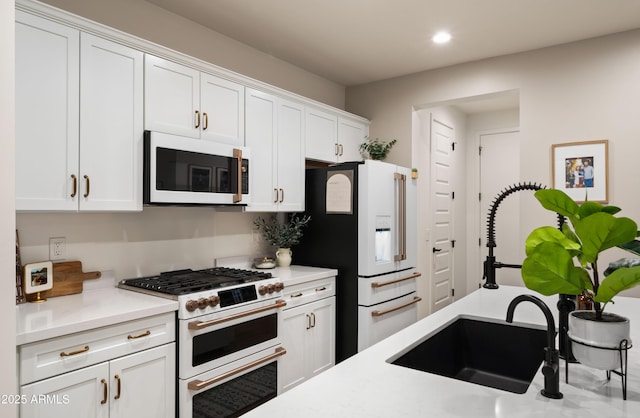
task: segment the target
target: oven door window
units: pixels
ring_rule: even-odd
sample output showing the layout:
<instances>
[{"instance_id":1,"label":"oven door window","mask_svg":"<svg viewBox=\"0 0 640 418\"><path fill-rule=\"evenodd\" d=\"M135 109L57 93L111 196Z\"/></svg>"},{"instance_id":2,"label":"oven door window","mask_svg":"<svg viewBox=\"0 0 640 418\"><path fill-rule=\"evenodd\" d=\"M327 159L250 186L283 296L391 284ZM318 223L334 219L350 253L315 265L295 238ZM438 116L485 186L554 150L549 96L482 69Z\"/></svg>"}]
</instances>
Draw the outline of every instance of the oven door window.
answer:
<instances>
[{"instance_id":1,"label":"oven door window","mask_svg":"<svg viewBox=\"0 0 640 418\"><path fill-rule=\"evenodd\" d=\"M277 361L273 361L257 369L242 375L224 383L194 395L192 401L193 408L192 413L192 418L221 417L237 417L275 397L277 393Z\"/></svg>"},{"instance_id":2,"label":"oven door window","mask_svg":"<svg viewBox=\"0 0 640 418\"><path fill-rule=\"evenodd\" d=\"M277 320L277 313L272 314L234 325L202 334L193 337L193 347L192 366L194 367L230 354L276 338L278 329Z\"/></svg>"}]
</instances>

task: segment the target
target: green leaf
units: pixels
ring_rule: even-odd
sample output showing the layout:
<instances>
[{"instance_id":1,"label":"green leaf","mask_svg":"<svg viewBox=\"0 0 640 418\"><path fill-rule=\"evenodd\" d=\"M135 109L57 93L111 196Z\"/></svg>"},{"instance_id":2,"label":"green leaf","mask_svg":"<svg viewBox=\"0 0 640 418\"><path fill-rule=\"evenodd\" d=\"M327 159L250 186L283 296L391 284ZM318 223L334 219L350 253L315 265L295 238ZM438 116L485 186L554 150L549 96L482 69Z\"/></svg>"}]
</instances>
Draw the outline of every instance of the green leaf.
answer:
<instances>
[{"instance_id":1,"label":"green leaf","mask_svg":"<svg viewBox=\"0 0 640 418\"><path fill-rule=\"evenodd\" d=\"M618 246L618 247L637 255L640 255L640 241L636 239L633 240L622 244Z\"/></svg>"},{"instance_id":2,"label":"green leaf","mask_svg":"<svg viewBox=\"0 0 640 418\"><path fill-rule=\"evenodd\" d=\"M538 292L547 296L560 293L565 294L577 295L582 293L583 289L587 288L591 288L591 284L588 273L584 270L578 267L574 266L571 255L560 244L553 242L543 242L535 247L524 261L522 267L522 277L527 288Z\"/></svg>"},{"instance_id":3,"label":"green leaf","mask_svg":"<svg viewBox=\"0 0 640 418\"><path fill-rule=\"evenodd\" d=\"M604 206L599 203L587 201L580 205L578 213L581 220L595 213L603 212Z\"/></svg>"},{"instance_id":4,"label":"green leaf","mask_svg":"<svg viewBox=\"0 0 640 418\"><path fill-rule=\"evenodd\" d=\"M603 280L594 299L596 302L607 303L611 301L614 296L620 292L634 287L640 283L640 266L617 269Z\"/></svg>"},{"instance_id":5,"label":"green leaf","mask_svg":"<svg viewBox=\"0 0 640 418\"><path fill-rule=\"evenodd\" d=\"M529 255L539 244L546 242L554 242L568 250L580 250L580 244L575 241L570 239L562 232L555 228L548 226L535 229L529 236L526 241L526 254Z\"/></svg>"},{"instance_id":6,"label":"green leaf","mask_svg":"<svg viewBox=\"0 0 640 418\"><path fill-rule=\"evenodd\" d=\"M635 238L637 230L637 224L632 220L628 218L617 218L607 213L599 212L575 222L575 231L582 244L582 250L585 258L589 263L593 262L597 259L598 253L612 247L620 245L631 241Z\"/></svg>"},{"instance_id":7,"label":"green leaf","mask_svg":"<svg viewBox=\"0 0 640 418\"><path fill-rule=\"evenodd\" d=\"M542 205L546 209L567 217L572 221L578 217L579 207L568 195L560 190L554 189L542 189L535 192L534 196Z\"/></svg>"}]
</instances>

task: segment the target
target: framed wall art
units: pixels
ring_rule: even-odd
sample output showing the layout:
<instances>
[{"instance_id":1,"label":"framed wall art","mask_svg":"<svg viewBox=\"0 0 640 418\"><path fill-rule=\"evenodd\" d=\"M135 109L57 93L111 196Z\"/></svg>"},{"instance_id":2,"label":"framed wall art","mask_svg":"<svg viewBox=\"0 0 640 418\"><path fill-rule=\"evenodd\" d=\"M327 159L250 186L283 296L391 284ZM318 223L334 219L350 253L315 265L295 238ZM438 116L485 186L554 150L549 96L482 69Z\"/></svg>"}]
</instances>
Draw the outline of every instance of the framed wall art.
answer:
<instances>
[{"instance_id":1,"label":"framed wall art","mask_svg":"<svg viewBox=\"0 0 640 418\"><path fill-rule=\"evenodd\" d=\"M557 144L552 145L552 187L563 191L577 202L591 201L603 203L608 203L608 140L598 140L580 142Z\"/></svg>"}]
</instances>

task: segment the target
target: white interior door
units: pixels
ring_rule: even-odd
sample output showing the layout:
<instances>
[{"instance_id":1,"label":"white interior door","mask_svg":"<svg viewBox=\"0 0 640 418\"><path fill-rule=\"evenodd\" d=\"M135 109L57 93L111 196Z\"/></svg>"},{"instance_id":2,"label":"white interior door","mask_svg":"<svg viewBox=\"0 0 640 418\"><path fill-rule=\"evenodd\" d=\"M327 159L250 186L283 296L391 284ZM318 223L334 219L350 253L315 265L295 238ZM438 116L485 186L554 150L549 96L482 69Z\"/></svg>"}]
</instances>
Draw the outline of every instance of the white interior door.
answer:
<instances>
[{"instance_id":1,"label":"white interior door","mask_svg":"<svg viewBox=\"0 0 640 418\"><path fill-rule=\"evenodd\" d=\"M487 216L494 199L506 188L518 183L520 179L520 152L519 133L517 130L480 134L480 194L481 198L480 207L480 230L481 244L479 266L478 272L482 272L482 265L488 253L487 245ZM520 193L513 193L503 200L498 208L495 220L495 243L494 254L496 261L508 264L521 264L524 257L524 242L521 242L519 225L520 201ZM507 285L522 285L520 269L503 268L496 270L496 283ZM481 281L483 275L479 274L477 280Z\"/></svg>"},{"instance_id":2,"label":"white interior door","mask_svg":"<svg viewBox=\"0 0 640 418\"><path fill-rule=\"evenodd\" d=\"M432 220L432 243L431 294L431 313L453 302L452 288L454 288L453 277L453 254L451 240L453 235L452 188L451 146L454 129L433 118L431 124L431 206L433 215Z\"/></svg>"}]
</instances>

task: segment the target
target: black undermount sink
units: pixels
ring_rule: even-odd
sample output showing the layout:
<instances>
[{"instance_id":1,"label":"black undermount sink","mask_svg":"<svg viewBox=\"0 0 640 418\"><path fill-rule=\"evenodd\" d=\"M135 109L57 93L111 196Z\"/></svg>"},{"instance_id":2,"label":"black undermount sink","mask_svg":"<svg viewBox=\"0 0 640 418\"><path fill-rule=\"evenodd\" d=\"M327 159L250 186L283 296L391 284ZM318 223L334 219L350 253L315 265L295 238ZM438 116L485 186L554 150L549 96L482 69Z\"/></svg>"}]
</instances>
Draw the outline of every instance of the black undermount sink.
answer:
<instances>
[{"instance_id":1,"label":"black undermount sink","mask_svg":"<svg viewBox=\"0 0 640 418\"><path fill-rule=\"evenodd\" d=\"M387 361L392 364L520 394L525 393L544 360L544 349L547 344L547 332L545 327L533 325L511 324L498 320L468 316L459 316L435 333Z\"/></svg>"}]
</instances>

